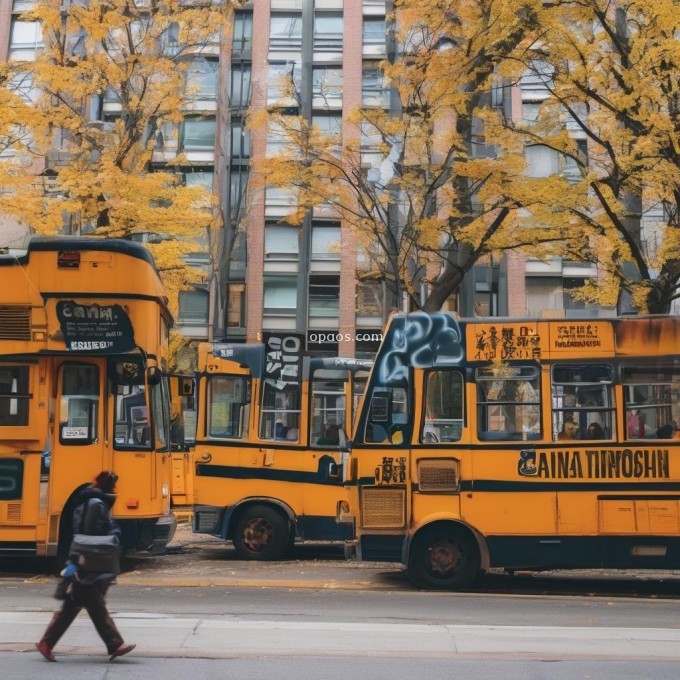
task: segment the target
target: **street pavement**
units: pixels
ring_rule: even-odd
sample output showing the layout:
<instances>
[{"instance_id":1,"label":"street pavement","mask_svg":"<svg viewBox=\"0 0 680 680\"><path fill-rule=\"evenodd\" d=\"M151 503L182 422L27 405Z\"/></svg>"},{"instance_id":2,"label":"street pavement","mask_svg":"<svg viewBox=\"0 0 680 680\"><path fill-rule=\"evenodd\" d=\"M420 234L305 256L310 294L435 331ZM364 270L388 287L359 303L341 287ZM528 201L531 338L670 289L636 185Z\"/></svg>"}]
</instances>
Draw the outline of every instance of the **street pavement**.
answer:
<instances>
[{"instance_id":1,"label":"street pavement","mask_svg":"<svg viewBox=\"0 0 680 680\"><path fill-rule=\"evenodd\" d=\"M135 657L191 658L296 657L341 656L472 659L479 658L553 660L618 659L680 662L680 629L666 628L476 625L353 622L308 620L298 614L292 614L290 620L252 619L235 615L183 616L145 612L117 611L113 616L126 639L136 643ZM0 652L35 653L34 642L40 638L51 616L49 611L0 611ZM55 650L58 657L81 656L104 656L105 650L88 618L82 614L73 624Z\"/></svg>"},{"instance_id":2,"label":"street pavement","mask_svg":"<svg viewBox=\"0 0 680 680\"><path fill-rule=\"evenodd\" d=\"M539 624L529 616L518 616L517 625L478 623L460 618L461 598L484 598L487 603L497 596L486 591L495 578L464 594L419 593L410 584L398 564L344 561L341 546L295 546L291 560L269 563L237 561L232 547L213 537L192 534L189 523L182 523L166 555L129 557L125 573L120 574L111 612L127 639L139 645L133 654L115 664L135 663L129 659L221 659L326 657L430 659L471 659L609 661L680 663L680 625L656 615L644 626L632 617L618 625L606 622L563 625L553 618ZM0 599L0 659L4 661L37 655L33 646L59 604L49 598L55 578L46 574L13 574L2 571ZM568 596L543 605L546 582L561 585L579 582L580 596L590 596L593 582L624 597L636 595L648 586L650 594L642 594L649 606L675 607L680 597L680 571L648 571L554 572L537 576L538 591L531 593L540 607L561 607L560 601L574 601ZM357 590L352 596L366 600L369 593L397 606L393 619L349 621L329 607L326 620L316 620L303 611L303 595L314 590L347 599L350 595L327 591ZM247 608L247 615L229 607L198 613L195 607L182 609L178 598L173 608L172 592L190 592L193 587L197 598L210 598L210 593L238 589L250 603L255 592L263 593L264 606ZM102 645L88 617L80 615L56 649L60 658L103 657ZM446 620L415 620L410 616L415 601L450 599ZM281 602L286 592L298 602L286 617L273 614L275 602ZM164 610L146 606L141 593L154 593L166 603ZM533 575L510 577L502 574L496 580L508 584L534 581ZM510 598L525 597L519 587ZM649 598L664 598L655 606Z\"/></svg>"},{"instance_id":3,"label":"street pavement","mask_svg":"<svg viewBox=\"0 0 680 680\"><path fill-rule=\"evenodd\" d=\"M413 589L401 564L387 562L360 562L356 560L344 560L343 544L296 544L289 559L276 562L252 562L238 560L231 544L211 536L193 533L187 516L182 516L168 553L164 556L137 556L129 560L126 571L117 579L121 585L170 586L274 587L315 589L376 590ZM538 579L564 585L567 589L576 581L590 580L604 582L615 591L621 591L652 588L652 584L665 583L670 594L680 596L680 570L556 570L548 572L524 572L510 579L503 570L492 570L492 582L518 582L523 577L526 583Z\"/></svg>"}]
</instances>

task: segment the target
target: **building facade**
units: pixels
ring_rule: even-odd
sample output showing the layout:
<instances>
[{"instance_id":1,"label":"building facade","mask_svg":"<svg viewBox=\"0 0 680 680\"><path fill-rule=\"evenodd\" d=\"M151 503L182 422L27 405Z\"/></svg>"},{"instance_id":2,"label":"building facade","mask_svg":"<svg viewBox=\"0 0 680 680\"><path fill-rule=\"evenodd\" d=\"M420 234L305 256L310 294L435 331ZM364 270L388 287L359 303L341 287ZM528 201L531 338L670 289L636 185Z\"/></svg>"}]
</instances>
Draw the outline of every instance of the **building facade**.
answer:
<instances>
[{"instance_id":1,"label":"building facade","mask_svg":"<svg viewBox=\"0 0 680 680\"><path fill-rule=\"evenodd\" d=\"M387 18L392 2L383 0L255 0L236 10L232 22L221 29L214 41L188 60L183 123L165 125L155 140L153 163L162 167L182 153L184 182L214 189L225 226L215 268L211 268L207 252L186 255L192 263L211 272L208 283L180 295L178 326L189 338L234 341L259 341L265 332L286 331L304 334L308 352L352 356L369 356L377 347L388 310L383 284L362 276L369 263L350 230L333 214L320 208L307 216L301 226L287 225L286 217L292 209L291 194L279 189L248 190L251 161L263 158L278 142L265 131L247 129L247 114L277 102L283 96L279 85L283 76L296 85L290 107L326 131L342 131L343 137L355 134L343 117L358 106L390 108L390 92L381 75L380 62L386 58L388 46ZM613 315L614 309L585 309L568 292L598 273L592 265L555 259L543 262L520 253L510 253L497 260L488 260L474 267L460 293L446 305L462 315L534 316L545 315ZM31 4L30 0L0 0L0 60L29 59L42 47L40 26L20 16ZM529 120L547 93L529 72L517 86L503 88L501 105L517 120ZM573 171L546 147L527 147L528 171L534 175ZM3 223L1 245L13 245L21 238L16 229ZM116 103L104 98L99 114L104 121L116 115ZM179 34L167 36L167 50L179 40Z\"/></svg>"}]
</instances>

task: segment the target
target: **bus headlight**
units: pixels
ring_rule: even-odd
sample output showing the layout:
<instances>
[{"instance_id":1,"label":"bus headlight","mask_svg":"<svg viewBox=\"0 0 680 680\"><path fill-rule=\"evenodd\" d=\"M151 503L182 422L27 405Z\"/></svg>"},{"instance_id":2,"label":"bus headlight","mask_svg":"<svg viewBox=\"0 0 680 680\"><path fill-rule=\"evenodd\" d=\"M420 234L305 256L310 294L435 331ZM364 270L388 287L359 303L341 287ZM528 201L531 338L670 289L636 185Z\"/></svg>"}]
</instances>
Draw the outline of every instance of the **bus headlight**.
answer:
<instances>
[{"instance_id":1,"label":"bus headlight","mask_svg":"<svg viewBox=\"0 0 680 680\"><path fill-rule=\"evenodd\" d=\"M161 492L162 490L162 498L166 498L168 496L169 492L169 487L167 483L164 483L163 482Z\"/></svg>"}]
</instances>

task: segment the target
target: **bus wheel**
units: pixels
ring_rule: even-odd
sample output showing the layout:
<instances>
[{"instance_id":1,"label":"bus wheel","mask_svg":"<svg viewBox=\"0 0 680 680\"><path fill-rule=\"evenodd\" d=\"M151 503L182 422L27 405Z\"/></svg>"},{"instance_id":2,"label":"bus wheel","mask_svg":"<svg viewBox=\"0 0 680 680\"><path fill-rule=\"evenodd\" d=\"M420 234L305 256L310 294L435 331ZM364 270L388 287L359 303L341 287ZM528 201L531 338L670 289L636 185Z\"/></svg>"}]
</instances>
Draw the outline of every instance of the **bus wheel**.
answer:
<instances>
[{"instance_id":1,"label":"bus wheel","mask_svg":"<svg viewBox=\"0 0 680 680\"><path fill-rule=\"evenodd\" d=\"M408 571L409 577L414 584L422 588L455 590L467 587L479 573L481 564L479 548L472 536L463 530L447 525L436 525L424 530L415 537L410 549Z\"/></svg>"},{"instance_id":2,"label":"bus wheel","mask_svg":"<svg viewBox=\"0 0 680 680\"><path fill-rule=\"evenodd\" d=\"M238 519L235 529L233 540L234 547L239 557L246 560L277 560L283 558L289 547L290 528L288 522L278 511L266 506L253 506L245 510Z\"/></svg>"}]
</instances>

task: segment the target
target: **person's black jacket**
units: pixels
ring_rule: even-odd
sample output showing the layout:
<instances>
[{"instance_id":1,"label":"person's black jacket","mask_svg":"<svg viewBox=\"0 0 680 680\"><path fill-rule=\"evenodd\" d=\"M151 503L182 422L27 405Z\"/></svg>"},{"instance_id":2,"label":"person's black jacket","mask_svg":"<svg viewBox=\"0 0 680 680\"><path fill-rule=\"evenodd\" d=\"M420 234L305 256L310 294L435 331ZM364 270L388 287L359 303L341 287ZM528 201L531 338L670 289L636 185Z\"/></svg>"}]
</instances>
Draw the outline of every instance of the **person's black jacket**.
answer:
<instances>
[{"instance_id":1,"label":"person's black jacket","mask_svg":"<svg viewBox=\"0 0 680 680\"><path fill-rule=\"evenodd\" d=\"M115 496L104 494L98 487L87 487L80 492L77 499L73 517L73 532L91 535L120 535L120 531L110 514L110 510L115 500Z\"/></svg>"},{"instance_id":2,"label":"person's black jacket","mask_svg":"<svg viewBox=\"0 0 680 680\"><path fill-rule=\"evenodd\" d=\"M80 492L77 498L77 503L73 516L73 534L80 533L91 535L120 535L120 530L110 515L110 510L115 500L115 496L103 493L98 487L87 487ZM103 572L86 572L81 566L77 568L77 580L83 584L94 584L100 582L109 582L115 580L115 574ZM77 563L77 556L72 556L73 561Z\"/></svg>"}]
</instances>

